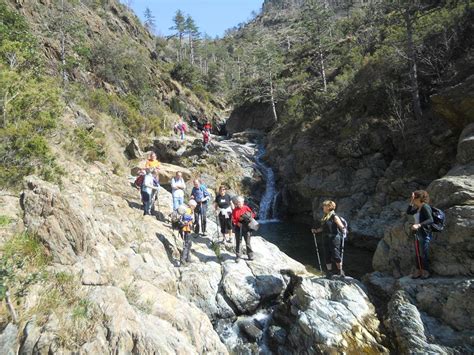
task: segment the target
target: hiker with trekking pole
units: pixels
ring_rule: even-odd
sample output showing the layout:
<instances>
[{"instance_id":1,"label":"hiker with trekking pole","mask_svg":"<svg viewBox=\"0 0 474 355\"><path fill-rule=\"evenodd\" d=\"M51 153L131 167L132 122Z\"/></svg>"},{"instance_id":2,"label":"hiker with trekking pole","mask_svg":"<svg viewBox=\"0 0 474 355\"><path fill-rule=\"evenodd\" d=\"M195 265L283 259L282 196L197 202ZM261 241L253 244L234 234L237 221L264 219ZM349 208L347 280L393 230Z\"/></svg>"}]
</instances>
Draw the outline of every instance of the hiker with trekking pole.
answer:
<instances>
[{"instance_id":1,"label":"hiker with trekking pole","mask_svg":"<svg viewBox=\"0 0 474 355\"><path fill-rule=\"evenodd\" d=\"M220 230L223 239L222 242L225 243L225 242L230 243L231 241L232 224L231 220L232 210L234 209L234 205L232 201L230 196L226 192L227 188L223 185L219 186L219 191L214 202L214 206L216 213L216 222L217 226L220 226Z\"/></svg>"},{"instance_id":2,"label":"hiker with trekking pole","mask_svg":"<svg viewBox=\"0 0 474 355\"><path fill-rule=\"evenodd\" d=\"M199 234L200 229L201 233L204 237L206 234L206 225L207 223L206 218L208 202L210 199L210 194L208 191L206 186L198 179L193 179L193 188L191 192L191 199L195 200L197 204L197 208L194 210L195 220L195 233Z\"/></svg>"},{"instance_id":3,"label":"hiker with trekking pole","mask_svg":"<svg viewBox=\"0 0 474 355\"><path fill-rule=\"evenodd\" d=\"M423 190L416 190L411 195L410 203L407 210L407 214L414 216L414 223L411 227L412 234L414 238L416 261L416 270L412 273L411 278L420 278L425 279L430 277L429 258L429 248L432 237L432 227L434 223L433 214L433 210L429 204L429 193Z\"/></svg>"},{"instance_id":4,"label":"hiker with trekking pole","mask_svg":"<svg viewBox=\"0 0 474 355\"><path fill-rule=\"evenodd\" d=\"M327 271L327 276L332 276L332 265L335 264L336 268L336 275L343 277L345 276L343 269L344 240L347 234L347 222L341 217L336 214L336 203L333 201L327 200L322 203L323 217L319 228L313 228L312 231L315 243L320 270L322 271L318 245L316 238L316 233L322 233L324 257Z\"/></svg>"},{"instance_id":5,"label":"hiker with trekking pole","mask_svg":"<svg viewBox=\"0 0 474 355\"><path fill-rule=\"evenodd\" d=\"M255 218L255 214L250 207L244 204L244 199L242 196L238 196L235 200L235 207L232 213L232 220L234 227L234 232L236 243L236 257L235 262L238 263L241 257L241 246L242 236L245 240L248 259L250 261L254 259L254 253L251 244L251 231L257 229L258 225L254 218Z\"/></svg>"}]
</instances>

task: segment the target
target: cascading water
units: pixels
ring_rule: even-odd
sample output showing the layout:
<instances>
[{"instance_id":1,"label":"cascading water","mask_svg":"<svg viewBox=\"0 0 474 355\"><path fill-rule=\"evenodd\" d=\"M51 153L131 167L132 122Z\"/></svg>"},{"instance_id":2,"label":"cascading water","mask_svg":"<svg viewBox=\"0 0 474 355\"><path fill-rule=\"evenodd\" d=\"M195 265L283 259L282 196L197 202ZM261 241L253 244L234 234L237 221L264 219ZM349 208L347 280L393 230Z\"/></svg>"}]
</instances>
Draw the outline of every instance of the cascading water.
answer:
<instances>
[{"instance_id":1,"label":"cascading water","mask_svg":"<svg viewBox=\"0 0 474 355\"><path fill-rule=\"evenodd\" d=\"M275 203L276 199L276 187L275 176L273 170L263 162L263 158L265 151L263 145L259 147L259 151L256 157L256 165L264 177L266 182L265 192L261 199L258 217L260 223L271 222L277 221L276 214L276 207Z\"/></svg>"}]
</instances>

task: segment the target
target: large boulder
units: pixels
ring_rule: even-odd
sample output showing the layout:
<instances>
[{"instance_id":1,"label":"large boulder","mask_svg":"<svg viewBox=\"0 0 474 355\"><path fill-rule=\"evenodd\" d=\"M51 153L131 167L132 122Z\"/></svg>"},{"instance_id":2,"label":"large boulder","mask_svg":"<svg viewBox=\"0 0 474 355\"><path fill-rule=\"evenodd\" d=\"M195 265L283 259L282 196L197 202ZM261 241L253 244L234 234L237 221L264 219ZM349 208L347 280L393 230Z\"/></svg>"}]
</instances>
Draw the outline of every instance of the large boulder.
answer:
<instances>
[{"instance_id":1,"label":"large boulder","mask_svg":"<svg viewBox=\"0 0 474 355\"><path fill-rule=\"evenodd\" d=\"M234 109L226 123L226 129L228 134L231 134L244 131L248 129L253 129L266 131L272 128L276 122L273 113L270 103L252 103Z\"/></svg>"},{"instance_id":2,"label":"large boulder","mask_svg":"<svg viewBox=\"0 0 474 355\"><path fill-rule=\"evenodd\" d=\"M474 328L474 309L471 300L474 295L474 284L472 279L459 277L455 278L434 278L426 280L416 280L406 277L397 280L387 275L376 272L367 276L365 280L372 295L387 305L387 311L384 315L384 322L388 333L393 341L396 351L400 353L436 353L441 354L464 353L472 353L474 349L474 340L472 336Z\"/></svg>"},{"instance_id":3,"label":"large boulder","mask_svg":"<svg viewBox=\"0 0 474 355\"><path fill-rule=\"evenodd\" d=\"M92 229L89 217L80 210L72 208L69 201L60 191L58 187L43 181L33 175L25 179L25 189L22 196L22 206L24 210L24 222L25 226L29 232L37 236L45 245L51 254L54 261L64 264L72 264L76 261L78 257L86 253L92 237Z\"/></svg>"},{"instance_id":4,"label":"large boulder","mask_svg":"<svg viewBox=\"0 0 474 355\"><path fill-rule=\"evenodd\" d=\"M382 345L382 339L378 330L379 324L374 308L360 284L354 281L339 281L316 278L305 278L294 290L291 299L291 307L290 311L294 319L289 328L288 342L289 348L294 353L316 353L343 352L364 353L371 352L388 354L388 350Z\"/></svg>"}]
</instances>

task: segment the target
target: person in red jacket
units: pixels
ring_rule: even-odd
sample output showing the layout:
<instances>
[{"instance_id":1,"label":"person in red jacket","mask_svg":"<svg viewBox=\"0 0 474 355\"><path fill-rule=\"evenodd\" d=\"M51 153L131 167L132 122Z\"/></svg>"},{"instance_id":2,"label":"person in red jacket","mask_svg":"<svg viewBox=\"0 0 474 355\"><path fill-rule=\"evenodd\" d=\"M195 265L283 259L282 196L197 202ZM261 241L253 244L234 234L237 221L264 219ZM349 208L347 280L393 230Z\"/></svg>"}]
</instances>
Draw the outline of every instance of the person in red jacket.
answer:
<instances>
[{"instance_id":1,"label":"person in red jacket","mask_svg":"<svg viewBox=\"0 0 474 355\"><path fill-rule=\"evenodd\" d=\"M244 198L241 196L237 196L235 203L235 207L232 213L232 221L234 226L234 230L236 243L236 256L235 263L239 262L241 255L241 249L240 249L242 237L244 237L245 240L248 258L249 260L253 260L253 251L251 245L251 231L248 224L250 217L255 218L255 213L248 206L244 204Z\"/></svg>"}]
</instances>

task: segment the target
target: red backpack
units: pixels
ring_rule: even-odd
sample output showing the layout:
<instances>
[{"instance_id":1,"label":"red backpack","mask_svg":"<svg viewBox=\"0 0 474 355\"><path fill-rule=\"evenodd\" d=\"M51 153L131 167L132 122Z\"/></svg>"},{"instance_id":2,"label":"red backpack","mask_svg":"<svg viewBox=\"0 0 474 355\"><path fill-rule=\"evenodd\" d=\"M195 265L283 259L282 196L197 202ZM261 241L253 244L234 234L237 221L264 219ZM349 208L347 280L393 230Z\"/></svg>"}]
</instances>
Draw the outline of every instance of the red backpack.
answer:
<instances>
[{"instance_id":1,"label":"red backpack","mask_svg":"<svg viewBox=\"0 0 474 355\"><path fill-rule=\"evenodd\" d=\"M135 179L134 184L135 187L140 188L142 185L143 184L145 175L143 174L141 175L140 175Z\"/></svg>"}]
</instances>

